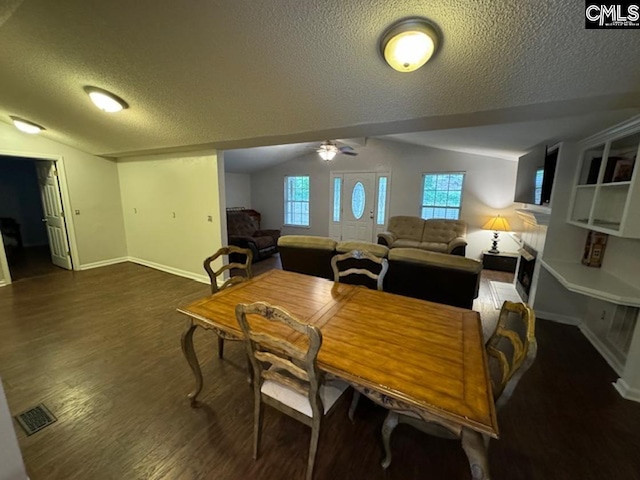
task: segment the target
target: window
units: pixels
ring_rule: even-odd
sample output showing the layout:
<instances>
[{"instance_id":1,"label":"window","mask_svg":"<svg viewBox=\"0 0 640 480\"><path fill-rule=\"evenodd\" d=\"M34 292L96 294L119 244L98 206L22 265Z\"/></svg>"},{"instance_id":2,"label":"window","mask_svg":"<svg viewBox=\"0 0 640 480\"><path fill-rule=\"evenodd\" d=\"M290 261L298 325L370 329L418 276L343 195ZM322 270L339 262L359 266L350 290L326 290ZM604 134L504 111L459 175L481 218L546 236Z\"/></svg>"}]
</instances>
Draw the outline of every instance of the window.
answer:
<instances>
[{"instance_id":1,"label":"window","mask_svg":"<svg viewBox=\"0 0 640 480\"><path fill-rule=\"evenodd\" d=\"M334 177L333 182L334 182L333 197L333 222L340 222L341 212L341 185L342 179L339 177Z\"/></svg>"},{"instance_id":2,"label":"window","mask_svg":"<svg viewBox=\"0 0 640 480\"><path fill-rule=\"evenodd\" d=\"M544 169L536 169L535 184L535 192L534 190L535 198L534 202L537 206L541 204L542 187L544 174Z\"/></svg>"},{"instance_id":3,"label":"window","mask_svg":"<svg viewBox=\"0 0 640 480\"><path fill-rule=\"evenodd\" d=\"M379 177L378 182L378 199L377 206L376 225L385 225L386 196L387 192L387 177Z\"/></svg>"},{"instance_id":4,"label":"window","mask_svg":"<svg viewBox=\"0 0 640 480\"><path fill-rule=\"evenodd\" d=\"M309 176L285 176L285 182L284 193L285 197L284 208L284 221L285 225L298 226L309 226Z\"/></svg>"},{"instance_id":5,"label":"window","mask_svg":"<svg viewBox=\"0 0 640 480\"><path fill-rule=\"evenodd\" d=\"M461 205L463 184L464 180L464 172L453 173L423 174L423 189L421 215L422 219L430 219L434 218L459 220Z\"/></svg>"},{"instance_id":6,"label":"window","mask_svg":"<svg viewBox=\"0 0 640 480\"><path fill-rule=\"evenodd\" d=\"M365 189L362 182L358 181L355 185L352 192L352 212L353 216L356 220L360 220L364 214L365 204L365 195L366 197Z\"/></svg>"}]
</instances>

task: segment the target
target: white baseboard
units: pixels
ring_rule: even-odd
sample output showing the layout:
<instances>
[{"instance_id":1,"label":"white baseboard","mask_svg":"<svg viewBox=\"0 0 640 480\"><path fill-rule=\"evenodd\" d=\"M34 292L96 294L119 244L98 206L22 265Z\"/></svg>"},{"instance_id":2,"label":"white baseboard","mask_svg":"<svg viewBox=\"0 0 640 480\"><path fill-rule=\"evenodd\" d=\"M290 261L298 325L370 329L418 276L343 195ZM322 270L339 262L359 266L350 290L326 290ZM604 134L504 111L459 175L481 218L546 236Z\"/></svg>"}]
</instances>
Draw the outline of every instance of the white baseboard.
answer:
<instances>
[{"instance_id":1,"label":"white baseboard","mask_svg":"<svg viewBox=\"0 0 640 480\"><path fill-rule=\"evenodd\" d=\"M599 352L618 375L622 375L624 369L624 365L619 362L613 355L608 347L589 329L585 323L580 325L580 329L582 332L596 349Z\"/></svg>"},{"instance_id":2,"label":"white baseboard","mask_svg":"<svg viewBox=\"0 0 640 480\"><path fill-rule=\"evenodd\" d=\"M111 265L125 262L129 261L129 257L121 257L117 258L111 259L85 264L79 265L79 270L87 270Z\"/></svg>"},{"instance_id":3,"label":"white baseboard","mask_svg":"<svg viewBox=\"0 0 640 480\"><path fill-rule=\"evenodd\" d=\"M9 285L5 282L7 281L1 280L0 281L0 287L3 287Z\"/></svg>"},{"instance_id":4,"label":"white baseboard","mask_svg":"<svg viewBox=\"0 0 640 480\"><path fill-rule=\"evenodd\" d=\"M149 261L133 257L128 257L128 261L159 270L168 273L172 274L193 280L201 283L210 284L210 280L207 275L201 275L190 272Z\"/></svg>"},{"instance_id":5,"label":"white baseboard","mask_svg":"<svg viewBox=\"0 0 640 480\"><path fill-rule=\"evenodd\" d=\"M534 308L536 317L542 319L553 321L559 323L576 326L580 326L582 324L582 320L580 318L576 317L548 312L538 310Z\"/></svg>"},{"instance_id":6,"label":"white baseboard","mask_svg":"<svg viewBox=\"0 0 640 480\"><path fill-rule=\"evenodd\" d=\"M624 398L631 401L640 402L640 389L632 388L626 383L624 379L619 378L613 385L620 395Z\"/></svg>"}]
</instances>

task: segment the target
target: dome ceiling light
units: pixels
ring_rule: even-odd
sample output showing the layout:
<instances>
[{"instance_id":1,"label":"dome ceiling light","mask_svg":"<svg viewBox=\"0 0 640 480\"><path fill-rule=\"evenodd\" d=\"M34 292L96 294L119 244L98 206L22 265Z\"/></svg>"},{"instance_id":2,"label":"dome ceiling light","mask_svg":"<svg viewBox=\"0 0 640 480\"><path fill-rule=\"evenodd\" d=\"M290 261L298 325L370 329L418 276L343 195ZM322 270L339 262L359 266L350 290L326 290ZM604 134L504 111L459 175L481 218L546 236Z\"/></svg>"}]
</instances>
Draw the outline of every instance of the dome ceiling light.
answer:
<instances>
[{"instance_id":1,"label":"dome ceiling light","mask_svg":"<svg viewBox=\"0 0 640 480\"><path fill-rule=\"evenodd\" d=\"M84 89L94 104L100 109L106 112L112 113L121 111L122 110L128 108L128 104L122 99L116 95L105 90L91 86L85 86Z\"/></svg>"},{"instance_id":2,"label":"dome ceiling light","mask_svg":"<svg viewBox=\"0 0 640 480\"><path fill-rule=\"evenodd\" d=\"M46 129L39 125L34 123L15 116L10 116L13 123L16 128L25 133L32 134L37 134Z\"/></svg>"},{"instance_id":3,"label":"dome ceiling light","mask_svg":"<svg viewBox=\"0 0 640 480\"><path fill-rule=\"evenodd\" d=\"M381 52L387 63L394 69L400 72L412 72L423 66L433 55L438 48L439 38L436 28L431 22L421 18L409 18L401 21L391 26L382 37L380 44Z\"/></svg>"}]
</instances>

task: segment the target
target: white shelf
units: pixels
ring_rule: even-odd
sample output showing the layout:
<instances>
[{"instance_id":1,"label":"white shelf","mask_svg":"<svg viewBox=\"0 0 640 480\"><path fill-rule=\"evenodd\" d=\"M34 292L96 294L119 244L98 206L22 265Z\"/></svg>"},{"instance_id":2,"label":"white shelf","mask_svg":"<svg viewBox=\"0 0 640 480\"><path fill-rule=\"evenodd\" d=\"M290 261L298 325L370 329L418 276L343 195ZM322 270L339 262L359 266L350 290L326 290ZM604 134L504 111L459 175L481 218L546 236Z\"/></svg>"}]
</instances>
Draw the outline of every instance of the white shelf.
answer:
<instances>
[{"instance_id":1,"label":"white shelf","mask_svg":"<svg viewBox=\"0 0 640 480\"><path fill-rule=\"evenodd\" d=\"M628 284L612 274L599 268L588 267L579 263L556 260L541 260L541 265L566 288L571 291L617 304L640 307L640 289Z\"/></svg>"}]
</instances>

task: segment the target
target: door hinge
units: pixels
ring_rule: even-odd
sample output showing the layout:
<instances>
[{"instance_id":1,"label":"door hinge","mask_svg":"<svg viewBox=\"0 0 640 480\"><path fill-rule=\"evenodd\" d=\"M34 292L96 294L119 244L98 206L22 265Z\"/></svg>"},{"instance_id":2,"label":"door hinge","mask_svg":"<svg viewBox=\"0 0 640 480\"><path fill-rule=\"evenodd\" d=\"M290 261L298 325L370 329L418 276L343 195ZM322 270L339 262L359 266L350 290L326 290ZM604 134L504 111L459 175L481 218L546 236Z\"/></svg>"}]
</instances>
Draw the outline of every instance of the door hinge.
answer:
<instances>
[{"instance_id":1,"label":"door hinge","mask_svg":"<svg viewBox=\"0 0 640 480\"><path fill-rule=\"evenodd\" d=\"M67 257L70 257L70 252L68 249L67 253Z\"/></svg>"},{"instance_id":2,"label":"door hinge","mask_svg":"<svg viewBox=\"0 0 640 480\"><path fill-rule=\"evenodd\" d=\"M55 167L53 170L53 175L57 177L58 175L58 171Z\"/></svg>"},{"instance_id":3,"label":"door hinge","mask_svg":"<svg viewBox=\"0 0 640 480\"><path fill-rule=\"evenodd\" d=\"M61 211L60 214L60 216L64 218L65 216L64 211Z\"/></svg>"}]
</instances>

